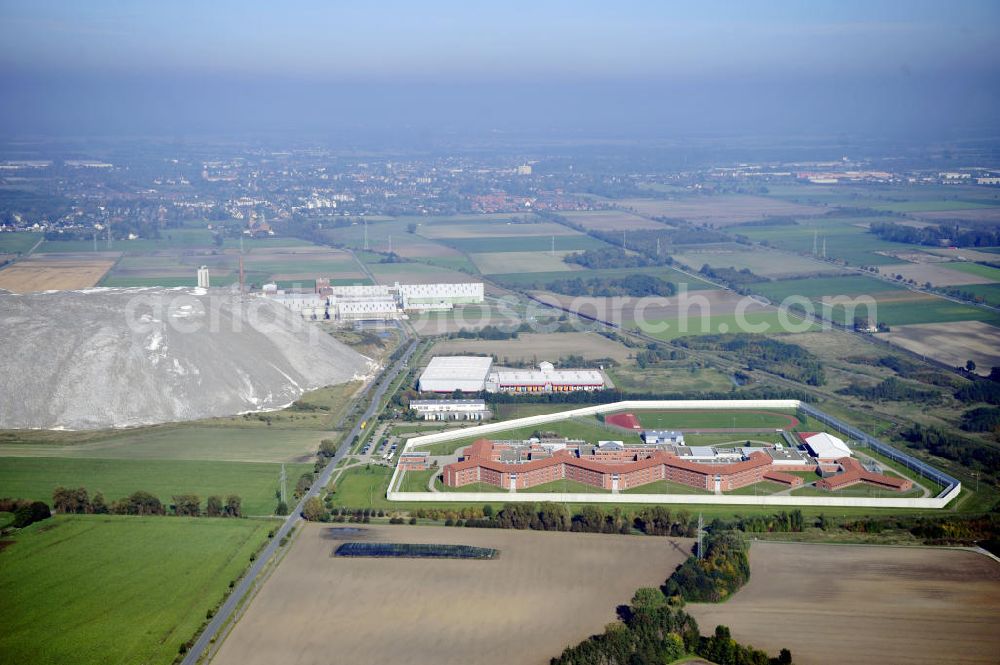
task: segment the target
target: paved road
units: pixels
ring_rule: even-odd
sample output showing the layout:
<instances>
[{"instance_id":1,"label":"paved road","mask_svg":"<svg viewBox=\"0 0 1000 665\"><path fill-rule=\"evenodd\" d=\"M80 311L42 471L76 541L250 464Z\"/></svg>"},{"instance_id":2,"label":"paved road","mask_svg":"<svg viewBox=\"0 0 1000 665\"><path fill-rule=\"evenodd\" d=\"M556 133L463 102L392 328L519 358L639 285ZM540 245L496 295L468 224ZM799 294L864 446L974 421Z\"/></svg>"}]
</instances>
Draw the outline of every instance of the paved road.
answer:
<instances>
[{"instance_id":1,"label":"paved road","mask_svg":"<svg viewBox=\"0 0 1000 665\"><path fill-rule=\"evenodd\" d=\"M278 551L280 541L302 520L301 513L306 500L319 494L328 483L338 464L349 451L361 431L361 423L371 420L377 412L380 402L389 386L408 361L416 348L416 340L411 340L404 352L389 369L384 372L371 393L362 399L370 399L368 407L341 444L337 452L320 474L318 478L294 508L254 562L245 576L241 579L213 618L208 623L182 661L183 665L195 665L205 653L212 640L232 617L238 605L256 583L258 576Z\"/></svg>"}]
</instances>

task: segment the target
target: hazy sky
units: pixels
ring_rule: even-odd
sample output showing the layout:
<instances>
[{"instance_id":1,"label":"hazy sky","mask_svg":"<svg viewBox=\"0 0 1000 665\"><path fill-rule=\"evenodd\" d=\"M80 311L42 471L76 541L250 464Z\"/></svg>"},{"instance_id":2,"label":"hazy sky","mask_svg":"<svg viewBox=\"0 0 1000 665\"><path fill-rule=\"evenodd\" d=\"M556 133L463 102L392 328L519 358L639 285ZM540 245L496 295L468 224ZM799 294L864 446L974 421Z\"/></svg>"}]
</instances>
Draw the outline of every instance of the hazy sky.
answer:
<instances>
[{"instance_id":1,"label":"hazy sky","mask_svg":"<svg viewBox=\"0 0 1000 665\"><path fill-rule=\"evenodd\" d=\"M0 0L0 84L6 92L0 115L6 132L198 133L202 132L317 131L338 127L545 131L554 129L612 134L730 132L938 132L993 129L1000 90L1000 3L994 2L420 2L333 2Z\"/></svg>"}]
</instances>

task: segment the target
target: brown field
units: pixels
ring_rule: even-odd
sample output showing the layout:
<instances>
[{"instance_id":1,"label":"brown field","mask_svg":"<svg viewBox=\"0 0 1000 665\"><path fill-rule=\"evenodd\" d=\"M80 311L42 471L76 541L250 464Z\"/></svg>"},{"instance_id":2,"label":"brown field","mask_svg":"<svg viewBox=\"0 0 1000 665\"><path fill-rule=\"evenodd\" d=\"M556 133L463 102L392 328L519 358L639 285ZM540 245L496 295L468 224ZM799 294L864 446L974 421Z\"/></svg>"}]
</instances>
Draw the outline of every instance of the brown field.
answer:
<instances>
[{"instance_id":1,"label":"brown field","mask_svg":"<svg viewBox=\"0 0 1000 665\"><path fill-rule=\"evenodd\" d=\"M893 258L910 263L924 264L927 263L939 263L948 262L947 258L935 254L922 251L914 251L906 250L904 251L876 251L874 253Z\"/></svg>"},{"instance_id":2,"label":"brown field","mask_svg":"<svg viewBox=\"0 0 1000 665\"><path fill-rule=\"evenodd\" d=\"M494 560L349 559L330 556L339 542L327 537L329 527L307 524L284 560L261 590L212 661L217 665L293 663L300 665L373 663L459 665L541 664L615 620L615 607L628 601L637 587L659 585L688 554L690 541L634 536L403 526L366 526L365 537L396 542L466 544L500 549L500 557Z\"/></svg>"},{"instance_id":3,"label":"brown field","mask_svg":"<svg viewBox=\"0 0 1000 665\"><path fill-rule=\"evenodd\" d=\"M696 196L674 200L646 199L628 199L621 201L622 205L643 215L684 219L694 223L705 223L715 226L724 226L776 216L805 216L822 214L826 211L822 208L762 197L742 195L722 195L718 196Z\"/></svg>"},{"instance_id":4,"label":"brown field","mask_svg":"<svg viewBox=\"0 0 1000 665\"><path fill-rule=\"evenodd\" d=\"M553 254L547 251L527 252L507 252L475 253L468 255L482 274L500 274L526 272L546 272L569 271L580 269L579 267L563 262L563 256L576 252L569 250L557 250Z\"/></svg>"},{"instance_id":5,"label":"brown field","mask_svg":"<svg viewBox=\"0 0 1000 665\"><path fill-rule=\"evenodd\" d=\"M581 235L579 232L561 224L550 222L542 222L527 224L514 224L503 222L495 222L485 221L481 224L431 225L422 225L418 232L423 237L433 239L455 239L491 237L555 236Z\"/></svg>"},{"instance_id":6,"label":"brown field","mask_svg":"<svg viewBox=\"0 0 1000 665\"><path fill-rule=\"evenodd\" d=\"M693 270L700 270L705 263L715 268L723 268L730 267L738 270L747 269L757 275L769 277L786 277L799 275L836 274L844 271L827 263L804 257L756 248L752 249L743 248L733 249L719 249L685 252L677 254L673 257Z\"/></svg>"},{"instance_id":7,"label":"brown field","mask_svg":"<svg viewBox=\"0 0 1000 665\"><path fill-rule=\"evenodd\" d=\"M580 225L588 230L607 231L612 231L652 229L663 229L667 228L664 224L627 212L615 210L607 211L594 211L566 212L560 213L570 221Z\"/></svg>"},{"instance_id":8,"label":"brown field","mask_svg":"<svg viewBox=\"0 0 1000 665\"><path fill-rule=\"evenodd\" d=\"M599 297L558 295L545 292L536 293L540 300L607 321L628 324L637 320L652 321L678 318L682 313L691 318L699 318L703 315L709 316L730 315L735 313L741 302L747 302L743 312L758 312L771 310L756 301L725 290L701 290L690 292L685 296L636 298L632 297Z\"/></svg>"},{"instance_id":9,"label":"brown field","mask_svg":"<svg viewBox=\"0 0 1000 665\"><path fill-rule=\"evenodd\" d=\"M890 333L880 335L892 343L913 352L953 366L964 366L967 360L973 360L977 366L977 373L988 374L992 366L1000 366L1000 328L978 321L918 324L893 326Z\"/></svg>"},{"instance_id":10,"label":"brown field","mask_svg":"<svg viewBox=\"0 0 1000 665\"><path fill-rule=\"evenodd\" d=\"M0 270L0 288L19 293L25 293L50 290L67 290L85 288L95 286L114 264L120 253L108 252L95 253L31 255Z\"/></svg>"},{"instance_id":11,"label":"brown field","mask_svg":"<svg viewBox=\"0 0 1000 665\"><path fill-rule=\"evenodd\" d=\"M1000 640L995 621L1000 614L1000 563L978 553L941 549L769 543L753 543L750 553L752 576L749 584L728 601L719 605L691 604L686 610L696 618L703 633L710 633L718 623L731 627L733 638L775 654L782 648L789 648L797 665L837 663L884 665L891 663L918 665L996 663Z\"/></svg>"},{"instance_id":12,"label":"brown field","mask_svg":"<svg viewBox=\"0 0 1000 665\"><path fill-rule=\"evenodd\" d=\"M447 268L418 263L392 263L388 264L371 264L367 266L380 284L392 284L396 282L411 284L439 283L461 283L481 281L479 277Z\"/></svg>"},{"instance_id":13,"label":"brown field","mask_svg":"<svg viewBox=\"0 0 1000 665\"><path fill-rule=\"evenodd\" d=\"M952 269L938 263L924 263L920 264L896 264L879 266L880 273L891 275L901 274L905 279L912 279L922 286L927 281L936 286L945 286L979 284L991 284L996 282L989 278Z\"/></svg>"},{"instance_id":14,"label":"brown field","mask_svg":"<svg viewBox=\"0 0 1000 665\"><path fill-rule=\"evenodd\" d=\"M557 361L560 357L572 354L589 359L611 358L622 364L628 362L631 351L625 346L594 333L578 332L544 334L526 333L519 334L516 340L495 341L491 340L450 340L438 342L434 347L432 355L455 355L464 353L491 354L514 361Z\"/></svg>"},{"instance_id":15,"label":"brown field","mask_svg":"<svg viewBox=\"0 0 1000 665\"><path fill-rule=\"evenodd\" d=\"M967 248L954 249L940 248L928 248L926 251L933 255L937 255L948 261L961 261L961 260L996 264L1000 264L1000 255L993 253L985 252Z\"/></svg>"}]
</instances>

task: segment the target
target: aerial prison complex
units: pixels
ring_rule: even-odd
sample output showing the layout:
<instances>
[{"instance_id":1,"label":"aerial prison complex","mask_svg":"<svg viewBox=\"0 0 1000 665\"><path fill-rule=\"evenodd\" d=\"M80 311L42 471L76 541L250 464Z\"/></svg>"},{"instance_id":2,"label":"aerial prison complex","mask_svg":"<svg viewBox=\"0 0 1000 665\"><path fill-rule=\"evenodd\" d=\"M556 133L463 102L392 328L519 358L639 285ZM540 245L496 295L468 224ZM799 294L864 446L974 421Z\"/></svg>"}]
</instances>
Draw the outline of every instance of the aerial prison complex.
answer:
<instances>
[{"instance_id":1,"label":"aerial prison complex","mask_svg":"<svg viewBox=\"0 0 1000 665\"><path fill-rule=\"evenodd\" d=\"M263 284L263 296L277 301L308 319L344 321L375 320L388 320L406 318L407 313L415 312L452 310L456 305L482 303L484 299L484 283L426 284L363 285L331 286L330 279L316 279L315 291L309 293L295 292L278 289L276 284Z\"/></svg>"},{"instance_id":2,"label":"aerial prison complex","mask_svg":"<svg viewBox=\"0 0 1000 665\"><path fill-rule=\"evenodd\" d=\"M902 492L913 488L910 480L871 471L852 457L850 448L840 439L825 433L800 434L801 444L798 448L781 445L727 448L664 443L627 445L620 441L602 441L595 445L576 440L535 438L523 441L495 441L480 439L463 451L460 461L443 466L443 478L445 486L460 487L474 483L484 483L512 491L529 488L559 480L570 480L614 492L624 491L659 481L666 481L716 493L731 491L763 481L769 481L793 488L803 485L804 479L792 472L814 472L820 477L815 486L832 491L859 483L866 483L883 488ZM650 433L646 440L658 440L660 433Z\"/></svg>"},{"instance_id":3,"label":"aerial prison complex","mask_svg":"<svg viewBox=\"0 0 1000 665\"><path fill-rule=\"evenodd\" d=\"M495 367L491 358L480 356L434 356L419 378L418 389L423 392L452 393L457 390L463 392L480 392L541 393L603 390L606 385L606 379L602 371L593 369L556 369L552 363L542 361L536 369L511 369Z\"/></svg>"}]
</instances>

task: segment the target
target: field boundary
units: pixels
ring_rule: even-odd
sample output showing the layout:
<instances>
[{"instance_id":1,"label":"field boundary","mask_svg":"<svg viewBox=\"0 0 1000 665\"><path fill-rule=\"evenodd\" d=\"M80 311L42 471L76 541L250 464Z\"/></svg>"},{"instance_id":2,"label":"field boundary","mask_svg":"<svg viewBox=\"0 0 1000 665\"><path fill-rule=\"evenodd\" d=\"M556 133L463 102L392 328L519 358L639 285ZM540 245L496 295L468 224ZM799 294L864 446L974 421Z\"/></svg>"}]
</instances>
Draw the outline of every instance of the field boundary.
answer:
<instances>
[{"instance_id":1,"label":"field boundary","mask_svg":"<svg viewBox=\"0 0 1000 665\"><path fill-rule=\"evenodd\" d=\"M676 410L757 410L761 409L800 410L845 434L862 446L873 449L906 466L915 473L945 485L939 496L928 498L882 498L837 496L823 497L785 496L638 494L544 493L518 492L493 493L475 492L401 492L396 490L401 479L401 472L398 466L394 469L386 494L388 501L421 502L496 502L501 495L506 502L533 502L546 501L580 503L694 504L776 506L815 506L938 509L944 508L961 493L961 482L943 472L799 400L627 400L469 427L410 438L404 445L402 452L437 443L463 439L529 426L558 422L573 418L625 411Z\"/></svg>"}]
</instances>

